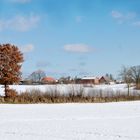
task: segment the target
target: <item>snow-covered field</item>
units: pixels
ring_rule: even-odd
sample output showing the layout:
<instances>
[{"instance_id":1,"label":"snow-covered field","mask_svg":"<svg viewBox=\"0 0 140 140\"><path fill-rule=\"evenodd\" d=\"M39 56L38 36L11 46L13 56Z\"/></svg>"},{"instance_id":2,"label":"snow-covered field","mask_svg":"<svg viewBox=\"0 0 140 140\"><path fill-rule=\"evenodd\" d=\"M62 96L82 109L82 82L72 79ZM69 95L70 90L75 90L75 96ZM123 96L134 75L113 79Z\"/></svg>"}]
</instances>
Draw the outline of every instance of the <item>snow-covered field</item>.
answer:
<instances>
[{"instance_id":1,"label":"snow-covered field","mask_svg":"<svg viewBox=\"0 0 140 140\"><path fill-rule=\"evenodd\" d=\"M1 104L0 107L0 139L3 140L140 140L140 101L133 102L127 102L111 103L77 104L42 104L22 105L24 104L19 105Z\"/></svg>"},{"instance_id":2,"label":"snow-covered field","mask_svg":"<svg viewBox=\"0 0 140 140\"><path fill-rule=\"evenodd\" d=\"M105 92L107 95L110 91L111 95L112 93L116 94L117 91L121 91L122 93L122 91L127 93L127 86L126 84L122 84L106 85L95 85L91 87L86 87L83 85L73 85L71 84L67 85L59 84L57 85L14 85L10 86L10 88L15 89L17 90L19 94L22 92L29 91L33 89L35 89L39 90L43 92L47 91L49 92L58 91L58 93L65 94L67 94L71 92L72 91L78 91L83 90L85 95L90 95L94 93L92 92L96 92L98 95L98 91L100 94L100 90L103 90L105 95ZM0 85L0 95L4 95L4 89L2 85ZM131 91L133 91L133 87L132 86Z\"/></svg>"}]
</instances>

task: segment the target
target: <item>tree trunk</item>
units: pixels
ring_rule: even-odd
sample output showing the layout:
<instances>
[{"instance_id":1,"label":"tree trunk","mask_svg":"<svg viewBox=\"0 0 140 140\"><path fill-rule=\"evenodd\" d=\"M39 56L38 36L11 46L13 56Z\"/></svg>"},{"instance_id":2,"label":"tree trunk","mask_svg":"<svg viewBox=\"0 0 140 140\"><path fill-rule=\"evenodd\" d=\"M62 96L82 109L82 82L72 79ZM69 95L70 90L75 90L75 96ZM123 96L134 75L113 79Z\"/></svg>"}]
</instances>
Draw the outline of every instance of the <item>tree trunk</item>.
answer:
<instances>
[{"instance_id":1,"label":"tree trunk","mask_svg":"<svg viewBox=\"0 0 140 140\"><path fill-rule=\"evenodd\" d=\"M8 85L6 84L4 85L5 91L5 97L8 97L8 93L7 88L8 90Z\"/></svg>"},{"instance_id":2,"label":"tree trunk","mask_svg":"<svg viewBox=\"0 0 140 140\"><path fill-rule=\"evenodd\" d=\"M128 96L130 96L130 85L128 83L127 87L128 85Z\"/></svg>"}]
</instances>

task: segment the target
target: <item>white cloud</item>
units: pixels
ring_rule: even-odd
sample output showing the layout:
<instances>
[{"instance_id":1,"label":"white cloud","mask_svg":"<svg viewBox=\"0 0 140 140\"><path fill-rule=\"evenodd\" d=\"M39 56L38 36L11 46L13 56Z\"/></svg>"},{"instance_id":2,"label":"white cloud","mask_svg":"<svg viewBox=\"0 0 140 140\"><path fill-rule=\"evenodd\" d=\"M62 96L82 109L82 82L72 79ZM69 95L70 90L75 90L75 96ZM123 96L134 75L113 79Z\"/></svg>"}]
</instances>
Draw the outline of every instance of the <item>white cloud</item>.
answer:
<instances>
[{"instance_id":1,"label":"white cloud","mask_svg":"<svg viewBox=\"0 0 140 140\"><path fill-rule=\"evenodd\" d=\"M129 12L125 14L121 12L117 11L114 11L114 9L111 13L112 17L120 24L124 23L125 22L131 21L136 17L136 13L132 12Z\"/></svg>"},{"instance_id":2,"label":"white cloud","mask_svg":"<svg viewBox=\"0 0 140 140\"><path fill-rule=\"evenodd\" d=\"M31 0L11 0L11 2L23 4L31 2Z\"/></svg>"},{"instance_id":3,"label":"white cloud","mask_svg":"<svg viewBox=\"0 0 140 140\"><path fill-rule=\"evenodd\" d=\"M68 52L72 52L81 53L87 53L92 51L92 48L85 44L68 44L64 46L64 50Z\"/></svg>"},{"instance_id":4,"label":"white cloud","mask_svg":"<svg viewBox=\"0 0 140 140\"><path fill-rule=\"evenodd\" d=\"M26 44L28 45L23 45L25 46L21 47L21 51L24 53L28 53L33 51L34 49L34 45L32 44Z\"/></svg>"},{"instance_id":5,"label":"white cloud","mask_svg":"<svg viewBox=\"0 0 140 140\"><path fill-rule=\"evenodd\" d=\"M123 17L123 14L117 11L112 11L111 14L113 18L119 19Z\"/></svg>"},{"instance_id":6,"label":"white cloud","mask_svg":"<svg viewBox=\"0 0 140 140\"><path fill-rule=\"evenodd\" d=\"M33 15L29 15L31 16L16 16L10 19L0 19L0 31L7 29L19 31L24 32L30 30L32 28L36 27L39 22L40 19L39 16Z\"/></svg>"}]
</instances>

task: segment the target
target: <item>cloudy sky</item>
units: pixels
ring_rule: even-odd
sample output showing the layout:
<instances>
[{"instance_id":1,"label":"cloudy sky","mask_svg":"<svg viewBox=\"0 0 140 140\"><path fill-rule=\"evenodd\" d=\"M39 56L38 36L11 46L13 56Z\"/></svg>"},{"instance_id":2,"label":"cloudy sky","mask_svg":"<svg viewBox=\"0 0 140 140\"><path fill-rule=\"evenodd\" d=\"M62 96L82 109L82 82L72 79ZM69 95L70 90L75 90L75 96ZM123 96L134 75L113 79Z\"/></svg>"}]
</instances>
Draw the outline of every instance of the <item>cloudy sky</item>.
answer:
<instances>
[{"instance_id":1,"label":"cloudy sky","mask_svg":"<svg viewBox=\"0 0 140 140\"><path fill-rule=\"evenodd\" d=\"M41 69L45 71L47 75L56 77L69 76L102 75L106 73L110 73L117 75L122 65L130 66L133 65L140 65L140 0L67 0L0 0L0 44L9 43L17 45L21 49L24 54L24 58L25 62L23 64L22 71L25 76L36 70Z\"/></svg>"}]
</instances>

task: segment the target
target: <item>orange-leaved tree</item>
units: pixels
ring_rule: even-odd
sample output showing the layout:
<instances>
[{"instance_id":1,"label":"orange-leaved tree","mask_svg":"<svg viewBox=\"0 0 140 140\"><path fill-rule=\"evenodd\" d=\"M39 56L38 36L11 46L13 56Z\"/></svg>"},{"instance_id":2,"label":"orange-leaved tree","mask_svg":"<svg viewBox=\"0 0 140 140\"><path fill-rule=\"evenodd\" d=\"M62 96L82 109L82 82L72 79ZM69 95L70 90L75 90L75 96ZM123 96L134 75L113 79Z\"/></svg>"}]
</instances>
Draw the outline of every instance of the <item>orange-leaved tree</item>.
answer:
<instances>
[{"instance_id":1,"label":"orange-leaved tree","mask_svg":"<svg viewBox=\"0 0 140 140\"><path fill-rule=\"evenodd\" d=\"M21 74L20 70L22 65L23 59L23 55L20 50L19 50L17 46L9 44L3 44L1 45L0 46L0 84L4 85L5 91L5 97L6 97L10 96L8 94L8 85L12 84L16 84L20 81L21 75Z\"/></svg>"}]
</instances>

